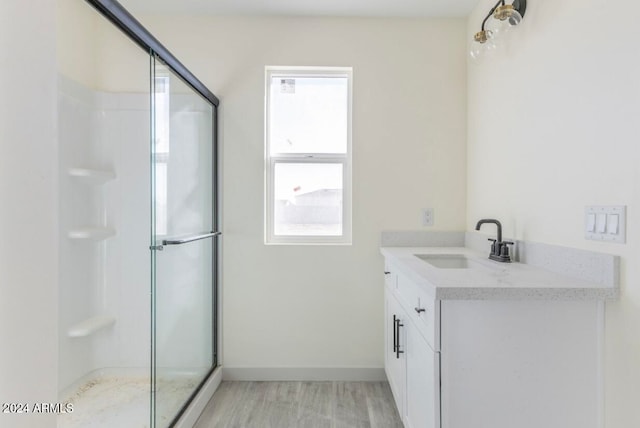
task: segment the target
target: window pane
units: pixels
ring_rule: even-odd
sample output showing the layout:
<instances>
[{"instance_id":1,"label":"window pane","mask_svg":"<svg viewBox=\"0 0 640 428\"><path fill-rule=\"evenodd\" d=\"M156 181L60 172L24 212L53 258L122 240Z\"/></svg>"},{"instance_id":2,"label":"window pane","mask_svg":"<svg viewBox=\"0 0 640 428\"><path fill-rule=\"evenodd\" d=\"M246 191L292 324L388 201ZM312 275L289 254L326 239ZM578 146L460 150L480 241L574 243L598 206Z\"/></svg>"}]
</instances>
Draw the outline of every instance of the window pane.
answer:
<instances>
[{"instance_id":1,"label":"window pane","mask_svg":"<svg viewBox=\"0 0 640 428\"><path fill-rule=\"evenodd\" d=\"M271 80L269 109L270 115L269 132L270 150L271 154L284 153L346 153L348 133L348 77L301 77L273 76Z\"/></svg>"},{"instance_id":2,"label":"window pane","mask_svg":"<svg viewBox=\"0 0 640 428\"><path fill-rule=\"evenodd\" d=\"M276 163L274 169L274 235L313 236L340 236L342 232L343 180L343 166L339 163Z\"/></svg>"}]
</instances>

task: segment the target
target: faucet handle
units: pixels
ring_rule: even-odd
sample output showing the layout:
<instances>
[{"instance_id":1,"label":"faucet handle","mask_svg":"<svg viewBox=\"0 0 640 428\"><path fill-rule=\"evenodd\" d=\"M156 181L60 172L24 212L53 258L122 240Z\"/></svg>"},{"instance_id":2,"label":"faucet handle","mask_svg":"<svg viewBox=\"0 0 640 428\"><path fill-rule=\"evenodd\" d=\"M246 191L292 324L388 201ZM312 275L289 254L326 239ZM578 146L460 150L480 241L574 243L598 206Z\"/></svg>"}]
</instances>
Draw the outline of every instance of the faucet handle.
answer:
<instances>
[{"instance_id":1,"label":"faucet handle","mask_svg":"<svg viewBox=\"0 0 640 428\"><path fill-rule=\"evenodd\" d=\"M513 245L514 243L515 242L507 241L503 241L500 246L500 255L501 257L505 257L510 260L509 249L508 245Z\"/></svg>"},{"instance_id":2,"label":"faucet handle","mask_svg":"<svg viewBox=\"0 0 640 428\"><path fill-rule=\"evenodd\" d=\"M491 254L497 255L501 252L496 248L497 246L497 241L496 239L488 238L489 239L487 240L492 242L491 247Z\"/></svg>"}]
</instances>

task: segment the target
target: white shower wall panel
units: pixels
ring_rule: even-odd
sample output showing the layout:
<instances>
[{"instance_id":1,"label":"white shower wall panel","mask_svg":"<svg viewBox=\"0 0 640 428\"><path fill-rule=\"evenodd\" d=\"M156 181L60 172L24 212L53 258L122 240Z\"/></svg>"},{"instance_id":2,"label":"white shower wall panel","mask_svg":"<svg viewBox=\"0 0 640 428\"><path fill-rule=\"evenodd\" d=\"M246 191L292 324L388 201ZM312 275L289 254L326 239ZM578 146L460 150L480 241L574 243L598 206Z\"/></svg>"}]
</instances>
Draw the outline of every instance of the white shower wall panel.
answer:
<instances>
[{"instance_id":1,"label":"white shower wall panel","mask_svg":"<svg viewBox=\"0 0 640 428\"><path fill-rule=\"evenodd\" d=\"M149 246L150 227L149 218L150 190L149 165L149 95L104 93L92 90L61 76L59 85L60 185L60 387L64 388L92 370L107 367L148 367L150 347L150 269ZM70 326L97 315L114 316L116 323L87 337L69 338L66 334ZM104 241L94 242L67 239L67 234L72 229L89 225L113 228L117 235ZM68 175L69 168L83 168L115 171L116 179L101 185L93 185Z\"/></svg>"},{"instance_id":2,"label":"white shower wall panel","mask_svg":"<svg viewBox=\"0 0 640 428\"><path fill-rule=\"evenodd\" d=\"M100 363L103 367L149 367L150 343L150 286L150 173L150 141L149 122L150 110L148 94L103 94L103 123L101 135L105 142L111 142L111 148L117 168L117 178L109 189L107 200L109 219L118 232L116 237L107 241L107 251L114 256L107 258L106 281L110 288L105 303L108 310L116 315L115 335L113 343L103 343L106 349L103 355L99 353Z\"/></svg>"},{"instance_id":3,"label":"white shower wall panel","mask_svg":"<svg viewBox=\"0 0 640 428\"><path fill-rule=\"evenodd\" d=\"M88 165L92 160L92 148L95 136L95 98L93 92L61 76L59 80L58 118L59 136L59 224L60 228L59 275L60 282L59 293L59 338L60 385L64 387L86 372L93 369L91 342L67 337L67 331L73 325L93 316L98 298L99 264L102 249L99 244L72 241L68 237L69 231L89 224L96 217L94 197L90 189L68 175L69 168Z\"/></svg>"}]
</instances>

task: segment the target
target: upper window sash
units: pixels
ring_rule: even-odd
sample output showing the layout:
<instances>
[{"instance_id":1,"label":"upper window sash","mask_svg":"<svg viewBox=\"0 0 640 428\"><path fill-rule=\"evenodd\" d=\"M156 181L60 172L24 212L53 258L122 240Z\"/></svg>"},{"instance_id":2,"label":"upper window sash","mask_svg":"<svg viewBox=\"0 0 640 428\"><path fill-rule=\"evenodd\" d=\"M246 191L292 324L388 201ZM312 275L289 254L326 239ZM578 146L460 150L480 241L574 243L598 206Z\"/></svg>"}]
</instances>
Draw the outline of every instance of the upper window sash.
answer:
<instances>
[{"instance_id":1,"label":"upper window sash","mask_svg":"<svg viewBox=\"0 0 640 428\"><path fill-rule=\"evenodd\" d=\"M348 154L350 150L350 126L351 72L343 69L329 69L325 72L298 70L282 71L268 70L267 75L266 112L267 156L275 156L299 154ZM329 122L333 126L325 126ZM332 107L327 109L327 104Z\"/></svg>"}]
</instances>

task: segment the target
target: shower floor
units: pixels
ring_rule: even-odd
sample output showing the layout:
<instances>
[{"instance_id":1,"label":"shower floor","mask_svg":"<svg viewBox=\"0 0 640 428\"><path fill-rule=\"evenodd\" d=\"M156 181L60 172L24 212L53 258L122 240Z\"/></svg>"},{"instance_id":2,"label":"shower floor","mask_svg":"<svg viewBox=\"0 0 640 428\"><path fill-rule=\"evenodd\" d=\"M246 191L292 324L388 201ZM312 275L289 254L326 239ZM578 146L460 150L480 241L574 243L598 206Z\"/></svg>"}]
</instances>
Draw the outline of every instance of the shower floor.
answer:
<instances>
[{"instance_id":1,"label":"shower floor","mask_svg":"<svg viewBox=\"0 0 640 428\"><path fill-rule=\"evenodd\" d=\"M150 428L150 386L149 375L140 370L101 369L90 373L76 382L61 395L61 403L73 403L73 412L58 415L57 428L110 428L117 427ZM156 426L161 427L168 426L175 414L191 394L202 378L202 374L179 372L165 372L163 377L157 379L156 407L157 411Z\"/></svg>"}]
</instances>

